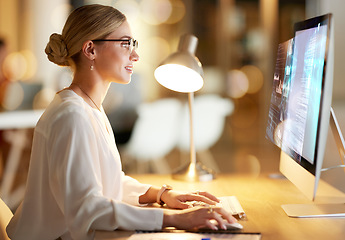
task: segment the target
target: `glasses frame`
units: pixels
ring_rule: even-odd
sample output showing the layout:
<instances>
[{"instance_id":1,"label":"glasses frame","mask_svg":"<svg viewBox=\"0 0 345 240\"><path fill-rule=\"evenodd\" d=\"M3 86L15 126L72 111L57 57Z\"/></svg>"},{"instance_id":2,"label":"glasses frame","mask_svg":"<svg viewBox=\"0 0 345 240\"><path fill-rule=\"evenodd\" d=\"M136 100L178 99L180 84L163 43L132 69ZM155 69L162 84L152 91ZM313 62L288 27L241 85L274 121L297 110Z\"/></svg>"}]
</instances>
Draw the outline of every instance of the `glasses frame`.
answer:
<instances>
[{"instance_id":1,"label":"glasses frame","mask_svg":"<svg viewBox=\"0 0 345 240\"><path fill-rule=\"evenodd\" d=\"M138 49L138 41L132 38L128 39L96 39L91 41L97 42L104 41L121 42L128 42L130 52L132 52L134 50Z\"/></svg>"}]
</instances>

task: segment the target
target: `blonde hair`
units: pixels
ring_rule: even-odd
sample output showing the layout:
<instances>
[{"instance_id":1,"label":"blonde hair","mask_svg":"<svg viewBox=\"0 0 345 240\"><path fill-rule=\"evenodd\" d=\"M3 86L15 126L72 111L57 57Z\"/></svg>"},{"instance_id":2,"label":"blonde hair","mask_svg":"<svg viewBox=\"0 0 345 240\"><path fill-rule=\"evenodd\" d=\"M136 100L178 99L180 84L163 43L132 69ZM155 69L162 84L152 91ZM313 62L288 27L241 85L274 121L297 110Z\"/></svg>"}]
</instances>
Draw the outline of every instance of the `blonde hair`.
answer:
<instances>
[{"instance_id":1,"label":"blonde hair","mask_svg":"<svg viewBox=\"0 0 345 240\"><path fill-rule=\"evenodd\" d=\"M99 38L103 38L115 31L126 19L125 15L116 9L110 6L105 6L96 4L82 6L76 9L70 14L63 29L62 34L53 33L50 38L45 50L49 60L54 63L61 66L71 66L76 63L78 54L80 51L84 42L88 40L93 40Z\"/></svg>"}]
</instances>

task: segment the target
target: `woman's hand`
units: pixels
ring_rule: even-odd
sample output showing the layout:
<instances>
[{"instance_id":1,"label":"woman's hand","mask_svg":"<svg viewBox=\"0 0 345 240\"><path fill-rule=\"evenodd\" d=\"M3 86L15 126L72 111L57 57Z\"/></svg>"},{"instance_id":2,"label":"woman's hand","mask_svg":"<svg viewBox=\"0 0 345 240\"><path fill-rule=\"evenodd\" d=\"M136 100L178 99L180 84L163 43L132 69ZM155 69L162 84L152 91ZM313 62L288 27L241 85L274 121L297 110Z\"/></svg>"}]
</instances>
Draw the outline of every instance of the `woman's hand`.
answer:
<instances>
[{"instance_id":1,"label":"woman's hand","mask_svg":"<svg viewBox=\"0 0 345 240\"><path fill-rule=\"evenodd\" d=\"M213 195L207 192L204 192L198 191L194 193L182 193L177 191L172 190L166 191L161 195L161 199L168 207L178 209L186 209L194 206L189 202L195 201L200 202L202 202L208 205L214 205L219 202L219 199L218 199Z\"/></svg>"},{"instance_id":2,"label":"woman's hand","mask_svg":"<svg viewBox=\"0 0 345 240\"><path fill-rule=\"evenodd\" d=\"M225 230L226 229L225 222L234 223L238 221L222 208L213 206L207 207L197 207L186 209L180 211L174 210L165 210L164 213L163 223L163 227L175 227L178 229L186 229L184 230L199 228L209 228L213 230L218 230L218 227ZM215 220L215 222L210 220Z\"/></svg>"}]
</instances>

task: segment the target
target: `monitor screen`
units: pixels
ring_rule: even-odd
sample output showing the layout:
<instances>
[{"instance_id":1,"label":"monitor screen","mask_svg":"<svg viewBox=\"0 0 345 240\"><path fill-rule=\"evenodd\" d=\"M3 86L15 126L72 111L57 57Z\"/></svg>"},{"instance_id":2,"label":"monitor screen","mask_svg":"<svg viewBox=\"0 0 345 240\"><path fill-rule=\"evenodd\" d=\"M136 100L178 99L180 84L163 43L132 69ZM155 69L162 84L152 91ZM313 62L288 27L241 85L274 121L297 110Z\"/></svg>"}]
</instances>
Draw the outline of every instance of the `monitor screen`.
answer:
<instances>
[{"instance_id":1,"label":"monitor screen","mask_svg":"<svg viewBox=\"0 0 345 240\"><path fill-rule=\"evenodd\" d=\"M325 74L325 68L327 56L327 45L329 37L329 17L323 16L295 24L295 37L279 45L276 66L274 76L268 122L265 136L282 149L285 153L311 173L315 175L319 143L318 139L320 135L318 131L320 126L321 112L324 91L323 90Z\"/></svg>"},{"instance_id":2,"label":"monitor screen","mask_svg":"<svg viewBox=\"0 0 345 240\"><path fill-rule=\"evenodd\" d=\"M320 178L322 172L333 168L323 168L323 163L330 163L329 157L324 159L329 127L331 127L335 140L338 140L338 147L340 152L344 152L345 145L333 111L331 107L333 80L333 60L334 50L333 39L332 14L327 14L295 24L295 37L279 45L275 72L274 77L266 136L281 148L280 164L279 169L293 184L311 200L315 200L317 195L323 204L283 204L282 207L287 215L291 217L306 217L345 216L345 194L339 190L338 185L344 185L344 172L342 171L337 181L329 184Z\"/></svg>"}]
</instances>

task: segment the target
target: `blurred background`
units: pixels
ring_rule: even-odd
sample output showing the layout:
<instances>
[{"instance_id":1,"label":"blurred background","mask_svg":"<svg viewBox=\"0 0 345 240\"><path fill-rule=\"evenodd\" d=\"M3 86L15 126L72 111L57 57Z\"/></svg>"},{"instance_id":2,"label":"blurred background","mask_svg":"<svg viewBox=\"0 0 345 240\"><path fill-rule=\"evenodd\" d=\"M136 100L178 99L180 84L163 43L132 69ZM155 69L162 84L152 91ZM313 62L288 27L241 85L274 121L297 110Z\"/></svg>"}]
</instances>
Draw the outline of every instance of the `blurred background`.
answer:
<instances>
[{"instance_id":1,"label":"blurred background","mask_svg":"<svg viewBox=\"0 0 345 240\"><path fill-rule=\"evenodd\" d=\"M44 50L50 35L55 32L61 33L65 21L71 10L85 4L97 3L116 7L126 15L131 26L134 38L138 40L140 61L136 63L132 81L129 85L112 84L103 106L108 114L122 159L124 171L129 174L134 173L167 173L189 160L188 129L188 116L186 109L187 94L172 92L159 85L154 78L153 72L162 60L177 49L179 39L182 34L191 33L199 39L196 55L203 64L205 86L195 94L195 129L197 158L205 164L220 173L246 173L254 175L277 173L279 162L279 149L265 138L266 124L278 44L293 37L293 26L296 22L329 12L333 13L335 23L334 90L333 103L342 126L345 120L345 112L342 106L345 99L343 78L345 71L343 57L345 53L345 16L343 12L345 5L343 0L127 0L56 0L52 1L38 0L0 0L0 97L2 114L17 112L25 112L24 119L43 110L52 99L57 91L70 85L72 75L69 69L56 66L47 60ZM10 174L11 183L7 192L13 192L17 185L24 184L28 168L33 126L4 126L6 122L1 125L0 148L0 178L2 182L6 171ZM9 159L13 152L17 153L18 166L9 168ZM0 119L6 119L3 114Z\"/></svg>"}]
</instances>

